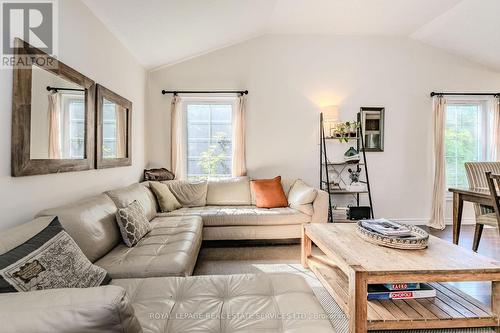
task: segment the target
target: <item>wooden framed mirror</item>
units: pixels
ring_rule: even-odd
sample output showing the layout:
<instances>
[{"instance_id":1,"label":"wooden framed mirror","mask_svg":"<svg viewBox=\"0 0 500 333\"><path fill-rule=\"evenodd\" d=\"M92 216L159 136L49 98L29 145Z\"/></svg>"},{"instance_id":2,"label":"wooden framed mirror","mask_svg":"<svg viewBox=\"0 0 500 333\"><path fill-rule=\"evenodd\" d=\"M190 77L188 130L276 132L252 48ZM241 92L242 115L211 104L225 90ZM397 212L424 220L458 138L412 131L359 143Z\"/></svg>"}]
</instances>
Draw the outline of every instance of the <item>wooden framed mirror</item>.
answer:
<instances>
[{"instance_id":1,"label":"wooden framed mirror","mask_svg":"<svg viewBox=\"0 0 500 333\"><path fill-rule=\"evenodd\" d=\"M97 116L96 165L98 169L128 166L132 165L132 102L124 98L101 85L97 85Z\"/></svg>"},{"instance_id":2,"label":"wooden framed mirror","mask_svg":"<svg viewBox=\"0 0 500 333\"><path fill-rule=\"evenodd\" d=\"M11 166L13 177L86 170L93 169L94 165L95 148L94 144L95 84L92 80L70 67L20 39L15 39L16 51L15 55L16 63L23 63L14 67L13 80L13 100L12 115Z\"/></svg>"}]
</instances>

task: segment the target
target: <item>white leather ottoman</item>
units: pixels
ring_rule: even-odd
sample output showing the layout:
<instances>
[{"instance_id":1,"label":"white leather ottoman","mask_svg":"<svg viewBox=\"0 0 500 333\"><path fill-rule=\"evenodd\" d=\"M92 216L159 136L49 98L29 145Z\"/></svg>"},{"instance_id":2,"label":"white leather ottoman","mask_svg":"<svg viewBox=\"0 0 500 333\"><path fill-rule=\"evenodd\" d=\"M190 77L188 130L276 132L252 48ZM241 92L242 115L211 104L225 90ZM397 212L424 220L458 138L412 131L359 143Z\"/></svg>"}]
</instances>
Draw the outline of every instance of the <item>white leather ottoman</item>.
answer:
<instances>
[{"instance_id":1,"label":"white leather ottoman","mask_svg":"<svg viewBox=\"0 0 500 333\"><path fill-rule=\"evenodd\" d=\"M113 280L112 284L125 289L144 333L217 332L279 332L310 333L335 332L327 316L307 283L300 275L282 273L272 274L203 276Z\"/></svg>"},{"instance_id":2,"label":"white leather ottoman","mask_svg":"<svg viewBox=\"0 0 500 333\"><path fill-rule=\"evenodd\" d=\"M324 311L310 288L301 276L283 273L273 274L143 278L145 279L117 279L112 281L111 285L91 288L53 289L39 291L6 293L0 294L0 322L2 322L2 332L21 333L52 333L56 332L101 333L170 333L203 332L221 333L244 332L333 333L334 331Z\"/></svg>"}]
</instances>

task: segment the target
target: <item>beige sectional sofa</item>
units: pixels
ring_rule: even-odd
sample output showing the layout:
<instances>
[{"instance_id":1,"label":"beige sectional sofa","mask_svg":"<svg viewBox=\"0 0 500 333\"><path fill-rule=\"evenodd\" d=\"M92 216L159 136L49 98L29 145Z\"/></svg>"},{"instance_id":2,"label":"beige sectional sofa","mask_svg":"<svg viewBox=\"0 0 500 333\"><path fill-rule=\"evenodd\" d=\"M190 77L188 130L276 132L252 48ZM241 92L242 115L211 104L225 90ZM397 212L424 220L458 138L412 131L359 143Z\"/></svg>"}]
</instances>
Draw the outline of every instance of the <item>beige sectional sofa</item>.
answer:
<instances>
[{"instance_id":1,"label":"beige sectional sofa","mask_svg":"<svg viewBox=\"0 0 500 333\"><path fill-rule=\"evenodd\" d=\"M205 192L205 201L208 205L197 207L184 207L168 213L159 212L156 198L151 190L148 182L138 183L66 205L41 211L37 216L58 216L62 225L83 251L90 261L107 270L112 278L156 277L161 276L187 276L192 274L202 240L288 239L301 237L301 227L303 223L318 222L326 222L327 216L328 195L323 191L318 190L317 196L308 211L311 216L291 207L267 209L254 206L248 178L244 177L232 180L207 182ZM129 248L122 242L115 218L117 207L125 207L134 201L138 201L144 209L153 229L136 246ZM165 182L182 191L184 184L178 181ZM286 195L290 190L291 182L282 182Z\"/></svg>"},{"instance_id":2,"label":"beige sectional sofa","mask_svg":"<svg viewBox=\"0 0 500 333\"><path fill-rule=\"evenodd\" d=\"M43 210L33 221L0 233L0 255L18 246L44 229L55 216L91 262L107 270L112 279L111 285L82 289L59 289L0 294L0 321L7 332L167 332L171 333L192 331L229 332L333 332L331 325L319 303L302 277L289 274L236 275L222 276L191 276L196 262L202 239L254 239L299 238L301 223L326 222L327 200L321 190L310 207L305 207L309 215L292 208L260 209L252 205L252 195L245 196L248 179L240 179L234 184L207 184L207 205L200 207L185 207L169 213L159 213L157 203L148 183L139 183L59 207ZM126 206L137 200L143 207L152 229L136 246L128 248L123 244L115 216L118 208ZM243 192L226 195L236 184Z\"/></svg>"},{"instance_id":3,"label":"beige sectional sofa","mask_svg":"<svg viewBox=\"0 0 500 333\"><path fill-rule=\"evenodd\" d=\"M243 177L236 179L207 182L207 196L206 205L199 207L184 207L168 213L160 213L160 216L183 216L201 216L203 223L203 240L268 240L301 238L301 224L327 222L328 206L328 195L325 191L317 190L317 196L308 209L301 211L290 207L266 209L267 208L256 208L254 195L251 191L249 178ZM287 196L294 181L282 181L284 191ZM174 183L178 181L167 181L166 184Z\"/></svg>"}]
</instances>

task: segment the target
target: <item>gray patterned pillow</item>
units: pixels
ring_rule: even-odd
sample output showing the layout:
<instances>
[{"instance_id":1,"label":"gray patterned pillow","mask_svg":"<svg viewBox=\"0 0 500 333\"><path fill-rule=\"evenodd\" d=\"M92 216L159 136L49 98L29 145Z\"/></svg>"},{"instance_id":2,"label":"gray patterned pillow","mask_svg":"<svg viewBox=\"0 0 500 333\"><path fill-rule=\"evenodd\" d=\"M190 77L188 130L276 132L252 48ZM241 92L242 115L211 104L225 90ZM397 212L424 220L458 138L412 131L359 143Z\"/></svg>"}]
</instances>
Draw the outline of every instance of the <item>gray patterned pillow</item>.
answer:
<instances>
[{"instance_id":1,"label":"gray patterned pillow","mask_svg":"<svg viewBox=\"0 0 500 333\"><path fill-rule=\"evenodd\" d=\"M62 288L81 288L94 287L109 283L110 278L105 270L91 263L75 242L64 230L56 216L47 227L24 243L5 253L0 256L0 293L22 291Z\"/></svg>"},{"instance_id":2,"label":"gray patterned pillow","mask_svg":"<svg viewBox=\"0 0 500 333\"><path fill-rule=\"evenodd\" d=\"M138 243L140 239L146 235L152 229L150 224L144 212L144 210L140 203L136 200L124 208L119 208L116 214L117 221L124 243L129 247L131 247Z\"/></svg>"}]
</instances>

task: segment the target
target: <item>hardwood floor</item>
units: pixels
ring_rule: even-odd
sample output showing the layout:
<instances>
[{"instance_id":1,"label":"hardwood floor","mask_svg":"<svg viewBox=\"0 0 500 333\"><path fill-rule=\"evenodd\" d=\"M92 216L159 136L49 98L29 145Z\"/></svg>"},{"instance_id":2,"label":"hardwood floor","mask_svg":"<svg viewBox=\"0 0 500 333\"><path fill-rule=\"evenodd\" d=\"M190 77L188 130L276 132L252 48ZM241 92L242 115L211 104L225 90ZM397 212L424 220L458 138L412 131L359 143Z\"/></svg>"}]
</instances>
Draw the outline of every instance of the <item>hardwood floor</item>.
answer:
<instances>
[{"instance_id":1,"label":"hardwood floor","mask_svg":"<svg viewBox=\"0 0 500 333\"><path fill-rule=\"evenodd\" d=\"M484 228L480 244L478 249L478 253L483 255L500 261L500 237L496 228ZM486 304L490 304L491 288L491 283L479 282L461 282L457 283L450 283ZM470 250L472 249L472 243L474 235L474 226L470 225L466 225L461 228L459 244L458 245ZM448 226L443 230L437 230L425 227L421 227L426 230L431 234L435 236L452 242L452 226Z\"/></svg>"},{"instance_id":2,"label":"hardwood floor","mask_svg":"<svg viewBox=\"0 0 500 333\"><path fill-rule=\"evenodd\" d=\"M487 228L485 227L482 235L480 244L478 249L478 253L483 255L500 261L500 237L496 228ZM474 235L474 225L465 225L461 228L459 245L467 249L472 250L472 243ZM443 230L438 230L422 226L420 227L435 236L452 242L452 227L448 226Z\"/></svg>"}]
</instances>

